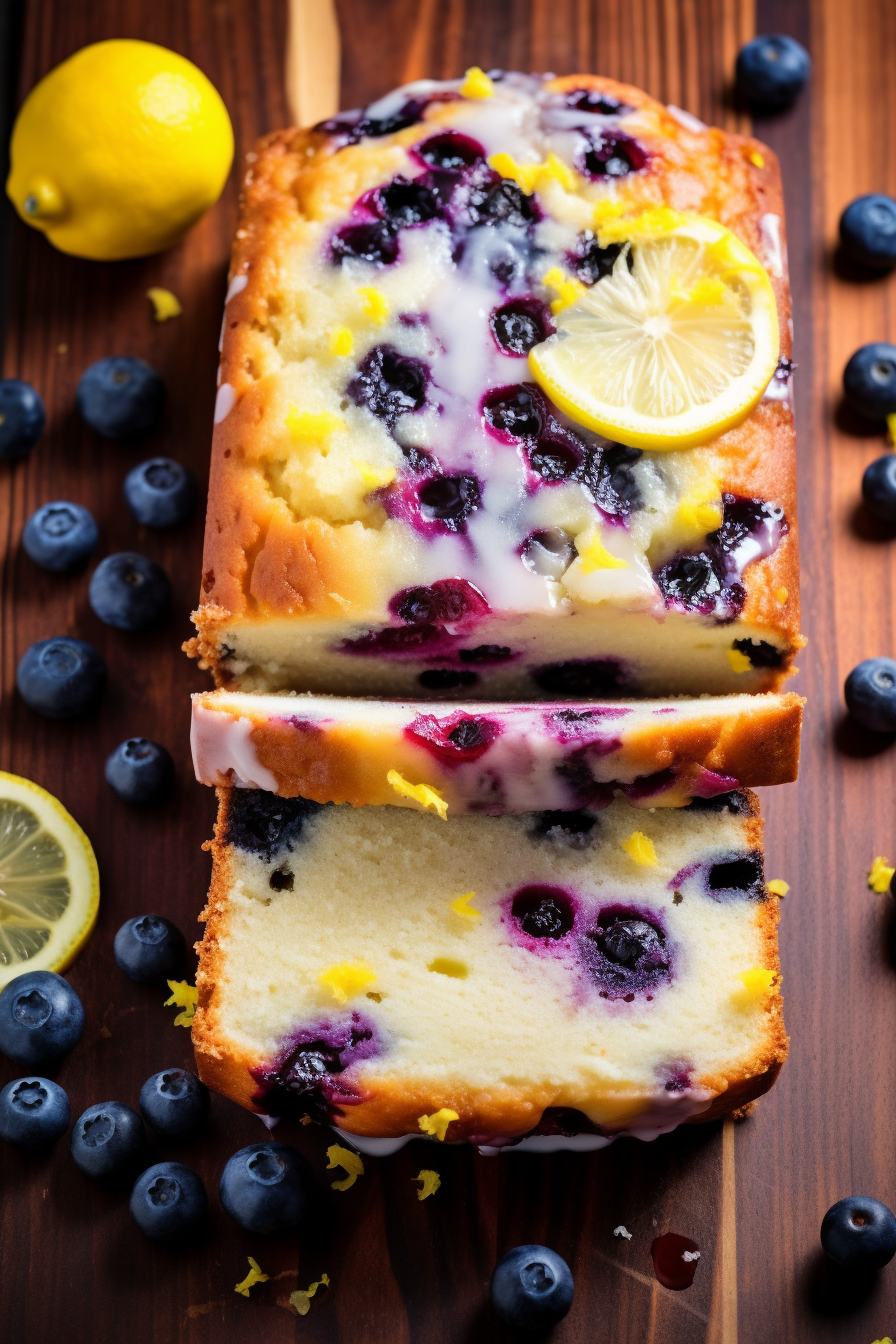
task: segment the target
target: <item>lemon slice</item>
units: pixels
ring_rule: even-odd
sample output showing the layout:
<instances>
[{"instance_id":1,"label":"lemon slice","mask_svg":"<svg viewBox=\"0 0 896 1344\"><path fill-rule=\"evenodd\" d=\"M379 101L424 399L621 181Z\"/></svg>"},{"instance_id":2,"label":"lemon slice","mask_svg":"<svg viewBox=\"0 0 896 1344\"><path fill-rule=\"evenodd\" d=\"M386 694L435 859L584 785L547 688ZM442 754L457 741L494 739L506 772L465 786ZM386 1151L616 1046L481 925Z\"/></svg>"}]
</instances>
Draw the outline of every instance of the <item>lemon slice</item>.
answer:
<instances>
[{"instance_id":1,"label":"lemon slice","mask_svg":"<svg viewBox=\"0 0 896 1344\"><path fill-rule=\"evenodd\" d=\"M651 449L678 449L705 442L740 422L760 400L775 370L780 348L775 296L765 270L749 249L724 226L703 217L659 209L629 220L614 220L599 229L599 243L627 242L611 273L555 315L556 332L529 353L530 371L551 399L576 422L628 446Z\"/></svg>"},{"instance_id":2,"label":"lemon slice","mask_svg":"<svg viewBox=\"0 0 896 1344\"><path fill-rule=\"evenodd\" d=\"M57 799L32 781L0 771L0 989L22 972L39 969L61 971L72 961L87 940L95 924L99 901L99 876L94 852L86 835Z\"/></svg>"}]
</instances>

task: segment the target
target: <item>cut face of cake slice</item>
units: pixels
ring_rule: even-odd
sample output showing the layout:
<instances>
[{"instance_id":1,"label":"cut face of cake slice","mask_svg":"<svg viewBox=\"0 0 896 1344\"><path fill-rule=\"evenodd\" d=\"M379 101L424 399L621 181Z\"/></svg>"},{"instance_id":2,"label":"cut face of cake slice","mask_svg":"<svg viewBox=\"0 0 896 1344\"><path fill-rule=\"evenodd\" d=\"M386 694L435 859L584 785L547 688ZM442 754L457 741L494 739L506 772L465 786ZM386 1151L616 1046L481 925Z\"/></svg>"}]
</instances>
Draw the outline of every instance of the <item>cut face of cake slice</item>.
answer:
<instances>
[{"instance_id":1,"label":"cut face of cake slice","mask_svg":"<svg viewBox=\"0 0 896 1344\"><path fill-rule=\"evenodd\" d=\"M395 805L419 809L446 806L450 815L606 808L619 789L634 807L681 807L694 796L707 798L736 789L789 782L797 777L802 700L791 693L665 701L547 703L536 705L377 701L219 691L193 696L192 742L197 779L204 784L266 789L285 797L303 797L318 803Z\"/></svg>"},{"instance_id":2,"label":"cut face of cake slice","mask_svg":"<svg viewBox=\"0 0 896 1344\"><path fill-rule=\"evenodd\" d=\"M789 316L780 178L774 155L756 142L685 120L636 89L586 75L556 79L506 74L484 86L424 81L313 130L280 132L261 142L248 169L225 312L196 654L228 689L496 699L752 692L778 689L800 644Z\"/></svg>"},{"instance_id":3,"label":"cut face of cake slice","mask_svg":"<svg viewBox=\"0 0 896 1344\"><path fill-rule=\"evenodd\" d=\"M222 789L200 962L193 1039L202 1080L223 1094L263 1115L309 1115L356 1136L386 1140L424 1133L496 1147L532 1134L655 1135L685 1121L712 1119L747 1103L770 1088L786 1055L777 948L778 899L766 889L757 801L746 791L645 815L618 798L605 811L448 818L393 808L324 806L254 790Z\"/></svg>"}]
</instances>

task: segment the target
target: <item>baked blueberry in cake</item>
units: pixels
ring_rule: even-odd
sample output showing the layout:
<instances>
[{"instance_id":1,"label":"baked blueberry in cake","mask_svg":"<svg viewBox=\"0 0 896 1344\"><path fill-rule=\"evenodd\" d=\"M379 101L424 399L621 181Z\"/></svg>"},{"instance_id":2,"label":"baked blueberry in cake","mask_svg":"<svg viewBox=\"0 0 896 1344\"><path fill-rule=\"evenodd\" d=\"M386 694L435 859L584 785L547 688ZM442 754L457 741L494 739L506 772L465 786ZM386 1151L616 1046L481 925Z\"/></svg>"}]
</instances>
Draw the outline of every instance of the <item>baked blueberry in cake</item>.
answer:
<instances>
[{"instance_id":1,"label":"baked blueberry in cake","mask_svg":"<svg viewBox=\"0 0 896 1344\"><path fill-rule=\"evenodd\" d=\"M777 949L778 900L765 888L759 804L751 793L738 790L712 806L636 811L621 797L602 810L440 818L392 807L319 806L254 790L221 789L205 935L201 945L193 1039L203 1082L265 1116L307 1115L365 1141L426 1134L498 1148L530 1135L656 1135L682 1122L712 1119L749 1102L771 1086L786 1055Z\"/></svg>"},{"instance_id":2,"label":"baked blueberry in cake","mask_svg":"<svg viewBox=\"0 0 896 1344\"><path fill-rule=\"evenodd\" d=\"M674 807L746 787L788 782L797 777L802 700L793 694L746 695L671 701L540 702L536 704L380 701L219 691L193 696L192 743L197 778L204 784L259 789L321 803L390 804L414 808L433 806L432 791L451 814L603 809L619 791L637 808Z\"/></svg>"},{"instance_id":3,"label":"baked blueberry in cake","mask_svg":"<svg viewBox=\"0 0 896 1344\"><path fill-rule=\"evenodd\" d=\"M225 308L201 599L192 648L227 689L519 700L749 692L778 689L800 644L789 316L780 178L775 157L756 141L707 128L628 86L595 77L497 74L444 82L421 81L316 128L269 135L250 156ZM619 321L618 360L599 357ZM650 309L655 281L666 306ZM687 346L689 374L676 377Z\"/></svg>"}]
</instances>

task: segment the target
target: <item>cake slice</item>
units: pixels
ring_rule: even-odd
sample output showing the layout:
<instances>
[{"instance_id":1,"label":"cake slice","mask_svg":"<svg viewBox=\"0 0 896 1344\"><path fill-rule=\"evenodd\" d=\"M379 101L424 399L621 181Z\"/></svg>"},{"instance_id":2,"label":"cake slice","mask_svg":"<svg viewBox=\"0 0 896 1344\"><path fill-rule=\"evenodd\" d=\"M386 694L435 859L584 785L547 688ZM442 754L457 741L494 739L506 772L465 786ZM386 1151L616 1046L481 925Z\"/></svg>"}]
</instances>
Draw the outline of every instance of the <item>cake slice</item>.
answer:
<instances>
[{"instance_id":1,"label":"cake slice","mask_svg":"<svg viewBox=\"0 0 896 1344\"><path fill-rule=\"evenodd\" d=\"M311 696L249 694L221 690L193 696L192 743L197 780L209 785L262 788L286 797L300 796L318 803L387 804L416 808L444 803L450 814L603 809L620 789L634 807L681 806L695 796L707 798L740 788L791 782L797 775L802 700L793 694L746 695L674 701L570 702L537 705L440 703L358 700Z\"/></svg>"},{"instance_id":2,"label":"cake slice","mask_svg":"<svg viewBox=\"0 0 896 1344\"><path fill-rule=\"evenodd\" d=\"M602 811L447 818L393 808L324 806L254 790L222 789L199 969L193 1039L200 1075L207 1084L245 1107L269 1116L304 1115L333 1124L362 1143L425 1133L497 1148L525 1136L628 1133L650 1138L685 1121L706 1121L743 1106L770 1088L786 1055L777 946L778 900L765 885L758 801L743 791L645 815L620 798Z\"/></svg>"},{"instance_id":3,"label":"cake slice","mask_svg":"<svg viewBox=\"0 0 896 1344\"><path fill-rule=\"evenodd\" d=\"M753 692L778 689L800 644L789 310L780 177L774 154L754 140L711 129L628 86L590 76L474 75L463 81L422 81L328 124L269 135L249 157L224 318L201 595L191 650L230 689L500 699ZM762 292L774 332L766 393L743 420L692 447L596 431L590 417L550 388L545 351L594 320L610 285L648 301L647 255L659 234L674 236L683 268L680 300L716 313L693 344L712 400L717 355L759 358L745 334ZM674 386L632 358L625 367L653 388L671 434L678 410ZM756 291L727 280L723 254L737 253ZM684 275L713 256L718 275Z\"/></svg>"}]
</instances>

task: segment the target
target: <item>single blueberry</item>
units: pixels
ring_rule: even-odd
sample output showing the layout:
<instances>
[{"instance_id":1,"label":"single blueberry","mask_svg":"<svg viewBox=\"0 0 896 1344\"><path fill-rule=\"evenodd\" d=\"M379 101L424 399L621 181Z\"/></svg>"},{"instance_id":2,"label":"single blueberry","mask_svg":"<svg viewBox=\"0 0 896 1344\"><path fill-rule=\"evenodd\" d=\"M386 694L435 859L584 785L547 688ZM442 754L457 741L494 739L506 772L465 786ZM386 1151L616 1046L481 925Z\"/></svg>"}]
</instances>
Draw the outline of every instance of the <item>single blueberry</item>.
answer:
<instances>
[{"instance_id":1,"label":"single blueberry","mask_svg":"<svg viewBox=\"0 0 896 1344\"><path fill-rule=\"evenodd\" d=\"M131 631L142 631L158 623L169 609L171 598L171 584L166 572L157 564L143 555L129 552L119 552L106 557L97 567L91 578L89 588L89 601L94 612L105 623L122 630Z\"/></svg>"},{"instance_id":2,"label":"single blueberry","mask_svg":"<svg viewBox=\"0 0 896 1344\"><path fill-rule=\"evenodd\" d=\"M757 667L780 667L784 660L784 652L775 645L766 640L734 639L732 648L745 655L752 666Z\"/></svg>"},{"instance_id":3,"label":"single blueberry","mask_svg":"<svg viewBox=\"0 0 896 1344\"><path fill-rule=\"evenodd\" d=\"M511 1249L499 1262L493 1274L490 1287L491 1300L497 1314L504 1323L527 1333L544 1332L565 1317L571 1306L574 1293L573 1277L566 1262L555 1252L544 1246L526 1245Z\"/></svg>"},{"instance_id":4,"label":"single blueberry","mask_svg":"<svg viewBox=\"0 0 896 1344\"><path fill-rule=\"evenodd\" d=\"M487 225L503 225L510 228L524 229L540 215L534 196L528 196L513 182L503 179L488 188L482 196L471 200L471 214L475 223Z\"/></svg>"},{"instance_id":5,"label":"single blueberry","mask_svg":"<svg viewBox=\"0 0 896 1344\"><path fill-rule=\"evenodd\" d=\"M456 131L447 131L417 144L411 152L416 158L429 167L445 172L459 172L485 158L485 149L480 143Z\"/></svg>"},{"instance_id":6,"label":"single blueberry","mask_svg":"<svg viewBox=\"0 0 896 1344\"><path fill-rule=\"evenodd\" d=\"M862 480L862 496L867 507L873 515L889 525L896 525L896 454L889 453L873 461L865 470Z\"/></svg>"},{"instance_id":7,"label":"single blueberry","mask_svg":"<svg viewBox=\"0 0 896 1344\"><path fill-rule=\"evenodd\" d=\"M133 1173L145 1163L147 1148L146 1134L141 1117L131 1108L117 1100L90 1106L80 1116L73 1127L71 1139L71 1152L76 1165L87 1175L96 1179L111 1179Z\"/></svg>"},{"instance_id":8,"label":"single blueberry","mask_svg":"<svg viewBox=\"0 0 896 1344\"><path fill-rule=\"evenodd\" d=\"M43 1077L31 1076L10 1081L0 1092L0 1137L28 1149L37 1149L52 1145L67 1129L70 1122L70 1106L68 1096L61 1086Z\"/></svg>"},{"instance_id":9,"label":"single blueberry","mask_svg":"<svg viewBox=\"0 0 896 1344\"><path fill-rule=\"evenodd\" d=\"M847 402L856 413L867 420L879 422L896 411L896 345L884 342L873 342L860 347L850 358L844 369L843 384Z\"/></svg>"},{"instance_id":10,"label":"single blueberry","mask_svg":"<svg viewBox=\"0 0 896 1344\"><path fill-rule=\"evenodd\" d=\"M120 744L107 758L105 766L105 778L115 793L126 802L143 805L156 803L168 796L174 784L174 763L168 751L161 745L145 738L130 738Z\"/></svg>"},{"instance_id":11,"label":"single blueberry","mask_svg":"<svg viewBox=\"0 0 896 1344\"><path fill-rule=\"evenodd\" d=\"M202 1181L195 1171L181 1163L163 1162L150 1167L139 1176L133 1187L130 1199L130 1211L139 1228L150 1238L163 1241L177 1241L195 1235L204 1224L208 1210L208 1197Z\"/></svg>"},{"instance_id":12,"label":"single blueberry","mask_svg":"<svg viewBox=\"0 0 896 1344\"><path fill-rule=\"evenodd\" d=\"M44 505L31 515L24 528L22 540L23 548L31 559L42 568L54 572L69 572L83 565L95 549L98 539L97 526L90 512L81 505L65 501L56 501Z\"/></svg>"},{"instance_id":13,"label":"single blueberry","mask_svg":"<svg viewBox=\"0 0 896 1344\"><path fill-rule=\"evenodd\" d=\"M107 667L100 654L88 643L66 637L58 637L37 642L28 648L18 664L16 682L19 693L32 710L49 718L70 718L90 714L97 709L107 683Z\"/></svg>"},{"instance_id":14,"label":"single blueberry","mask_svg":"<svg viewBox=\"0 0 896 1344\"><path fill-rule=\"evenodd\" d=\"M476 477L469 475L441 476L430 479L418 491L422 517L428 520L441 522L448 530L459 532L465 530L466 519L479 508L481 501L480 485Z\"/></svg>"},{"instance_id":15,"label":"single blueberry","mask_svg":"<svg viewBox=\"0 0 896 1344\"><path fill-rule=\"evenodd\" d=\"M564 105L575 110L580 110L595 114L609 116L622 116L633 109L609 93L591 89L570 90L563 97Z\"/></svg>"},{"instance_id":16,"label":"single blueberry","mask_svg":"<svg viewBox=\"0 0 896 1344\"><path fill-rule=\"evenodd\" d=\"M446 668L433 668L419 673L417 680L422 689L433 691L441 691L472 687L478 683L478 674L468 670L458 670Z\"/></svg>"},{"instance_id":17,"label":"single blueberry","mask_svg":"<svg viewBox=\"0 0 896 1344\"><path fill-rule=\"evenodd\" d=\"M363 406L392 429L399 416L420 409L425 401L428 376L426 365L414 358L403 355L393 346L387 344L373 347L359 364L356 374L346 388L347 394L357 406Z\"/></svg>"},{"instance_id":18,"label":"single blueberry","mask_svg":"<svg viewBox=\"0 0 896 1344\"><path fill-rule=\"evenodd\" d=\"M322 810L322 805L300 797L284 798L259 790L249 789L229 790L227 817L226 843L258 856L269 864L282 849L292 849L301 841L308 822Z\"/></svg>"},{"instance_id":19,"label":"single blueberry","mask_svg":"<svg viewBox=\"0 0 896 1344\"><path fill-rule=\"evenodd\" d=\"M497 389L489 393L484 400L482 413L486 423L501 436L509 440L536 438L544 428L545 410L543 399L539 389L533 385L523 384Z\"/></svg>"},{"instance_id":20,"label":"single blueberry","mask_svg":"<svg viewBox=\"0 0 896 1344\"><path fill-rule=\"evenodd\" d=\"M511 301L493 311L490 318L490 325L498 346L506 353L517 356L524 356L535 346L545 340L554 330L547 308L538 300L530 298L520 298Z\"/></svg>"},{"instance_id":21,"label":"single blueberry","mask_svg":"<svg viewBox=\"0 0 896 1344\"><path fill-rule=\"evenodd\" d=\"M42 435L45 425L45 409L41 397L31 385L19 379L0 379L0 461L17 461L27 457Z\"/></svg>"},{"instance_id":22,"label":"single blueberry","mask_svg":"<svg viewBox=\"0 0 896 1344\"><path fill-rule=\"evenodd\" d=\"M530 669L530 676L537 687L549 695L560 698L618 697L624 694L626 677L622 665L614 659L572 659L565 662Z\"/></svg>"},{"instance_id":23,"label":"single blueberry","mask_svg":"<svg viewBox=\"0 0 896 1344\"><path fill-rule=\"evenodd\" d=\"M572 903L567 893L558 888L547 886L531 886L520 889L514 896L511 907L512 914L526 933L533 938L557 940L565 936L573 927L574 915Z\"/></svg>"},{"instance_id":24,"label":"single blueberry","mask_svg":"<svg viewBox=\"0 0 896 1344\"><path fill-rule=\"evenodd\" d=\"M144 1083L140 1093L139 1104L143 1119L158 1133L169 1138L185 1138L198 1132L206 1122L210 1107L210 1098L208 1090L195 1074L179 1068L172 1068L155 1073Z\"/></svg>"},{"instance_id":25,"label":"single blueberry","mask_svg":"<svg viewBox=\"0 0 896 1344\"><path fill-rule=\"evenodd\" d=\"M846 680L844 691L846 706L852 717L862 726L875 732L886 733L896 732L896 661L888 657L882 656L861 661L849 674Z\"/></svg>"},{"instance_id":26,"label":"single blueberry","mask_svg":"<svg viewBox=\"0 0 896 1344\"><path fill-rule=\"evenodd\" d=\"M530 834L533 839L544 839L567 848L584 849L590 845L593 831L598 824L598 817L593 813L582 809L574 811L548 811L536 814Z\"/></svg>"},{"instance_id":27,"label":"single blueberry","mask_svg":"<svg viewBox=\"0 0 896 1344\"><path fill-rule=\"evenodd\" d=\"M712 893L721 893L742 892L756 898L765 896L763 859L759 851L745 855L734 855L715 862L709 868L707 878L707 888Z\"/></svg>"},{"instance_id":28,"label":"single blueberry","mask_svg":"<svg viewBox=\"0 0 896 1344\"><path fill-rule=\"evenodd\" d=\"M855 262L870 269L889 270L896 265L896 199L876 192L858 197L847 206L840 217L839 228L840 241L845 253Z\"/></svg>"},{"instance_id":29,"label":"single blueberry","mask_svg":"<svg viewBox=\"0 0 896 1344\"><path fill-rule=\"evenodd\" d=\"M439 213L439 203L434 193L423 183L398 177L376 193L378 205L384 219L394 229L405 228L434 219Z\"/></svg>"},{"instance_id":30,"label":"single blueberry","mask_svg":"<svg viewBox=\"0 0 896 1344\"><path fill-rule=\"evenodd\" d=\"M688 607L705 607L711 610L722 591L722 583L712 556L704 552L696 554L686 554L677 557L663 566L656 575L656 581L667 602L676 602Z\"/></svg>"},{"instance_id":31,"label":"single blueberry","mask_svg":"<svg viewBox=\"0 0 896 1344\"><path fill-rule=\"evenodd\" d=\"M104 358L88 368L79 381L76 397L78 409L88 425L104 437L118 439L149 433L158 426L165 398L164 384L157 372L141 359L124 356Z\"/></svg>"},{"instance_id":32,"label":"single blueberry","mask_svg":"<svg viewBox=\"0 0 896 1344\"><path fill-rule=\"evenodd\" d=\"M579 166L584 174L594 179L615 179L643 169L648 161L648 155L637 141L619 131L602 130L588 134L584 150L580 156Z\"/></svg>"},{"instance_id":33,"label":"single blueberry","mask_svg":"<svg viewBox=\"0 0 896 1344\"><path fill-rule=\"evenodd\" d=\"M173 459L157 457L144 461L127 474L124 484L124 498L137 522L150 527L169 528L183 523L192 513L197 497L197 483L192 473Z\"/></svg>"},{"instance_id":34,"label":"single blueberry","mask_svg":"<svg viewBox=\"0 0 896 1344\"><path fill-rule=\"evenodd\" d=\"M608 959L620 965L633 969L642 957L649 955L662 955L664 940L656 928L645 920L632 919L628 920L616 920L603 935L603 950Z\"/></svg>"},{"instance_id":35,"label":"single blueberry","mask_svg":"<svg viewBox=\"0 0 896 1344\"><path fill-rule=\"evenodd\" d=\"M311 1167L304 1157L293 1148L274 1143L259 1143L242 1148L229 1159L221 1176L219 1190L221 1202L227 1213L244 1229L252 1233L276 1236L294 1233L299 1227L308 1209L312 1194L313 1180Z\"/></svg>"},{"instance_id":36,"label":"single blueberry","mask_svg":"<svg viewBox=\"0 0 896 1344\"><path fill-rule=\"evenodd\" d=\"M398 259L399 245L395 232L385 222L370 222L345 226L336 232L331 243L331 257L334 264L339 264L347 260L362 260L381 266L390 265Z\"/></svg>"},{"instance_id":37,"label":"single blueberry","mask_svg":"<svg viewBox=\"0 0 896 1344\"><path fill-rule=\"evenodd\" d=\"M77 992L60 976L50 971L31 971L15 977L0 991L0 1051L18 1063L35 1068L58 1060L73 1048L81 1038L85 1017L83 1006Z\"/></svg>"},{"instance_id":38,"label":"single blueberry","mask_svg":"<svg viewBox=\"0 0 896 1344\"><path fill-rule=\"evenodd\" d=\"M582 284L590 287L611 273L623 249L623 244L600 245L596 235L590 230L586 230L579 234L575 251L568 256L575 274ZM633 262L630 248L627 254L629 267Z\"/></svg>"},{"instance_id":39,"label":"single blueberry","mask_svg":"<svg viewBox=\"0 0 896 1344\"><path fill-rule=\"evenodd\" d=\"M113 948L115 960L120 969L137 983L157 983L172 977L181 970L185 956L186 946L183 936L176 926L161 916L149 914L132 918L124 923L116 932Z\"/></svg>"},{"instance_id":40,"label":"single blueberry","mask_svg":"<svg viewBox=\"0 0 896 1344\"><path fill-rule=\"evenodd\" d=\"M896 1218L888 1207L874 1198L853 1196L840 1200L830 1207L823 1218L820 1232L821 1244L826 1255L837 1264L847 1269L877 1269L888 1263L896 1253Z\"/></svg>"},{"instance_id":41,"label":"single blueberry","mask_svg":"<svg viewBox=\"0 0 896 1344\"><path fill-rule=\"evenodd\" d=\"M811 72L811 59L805 48L793 38L785 35L759 35L741 48L736 59L735 74L738 89L752 103L760 107L781 108L791 103L807 82Z\"/></svg>"}]
</instances>

